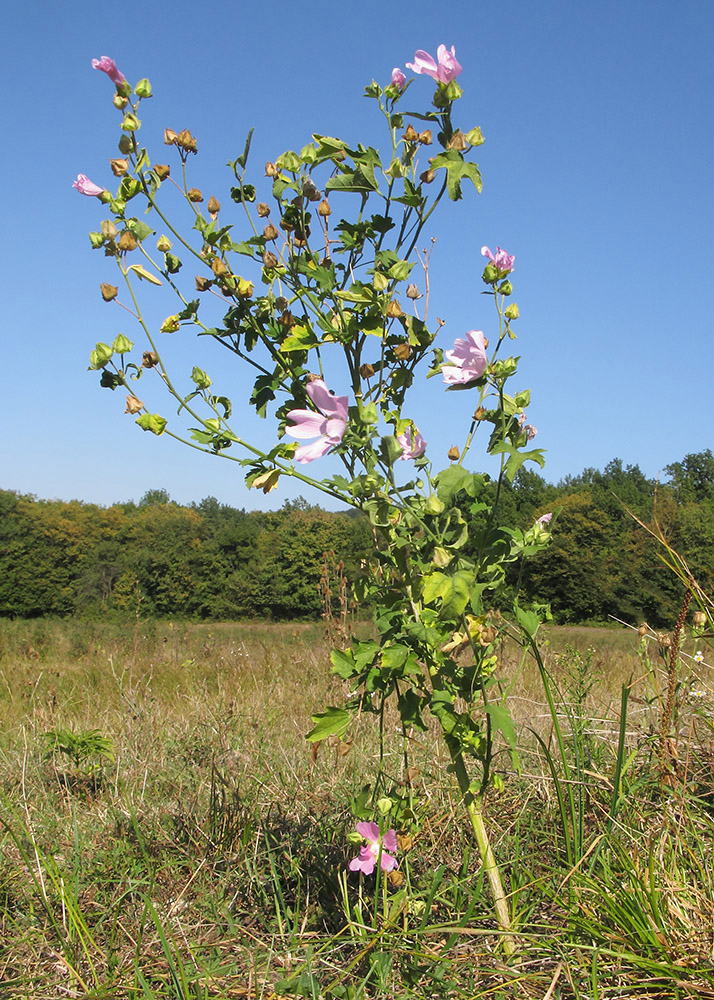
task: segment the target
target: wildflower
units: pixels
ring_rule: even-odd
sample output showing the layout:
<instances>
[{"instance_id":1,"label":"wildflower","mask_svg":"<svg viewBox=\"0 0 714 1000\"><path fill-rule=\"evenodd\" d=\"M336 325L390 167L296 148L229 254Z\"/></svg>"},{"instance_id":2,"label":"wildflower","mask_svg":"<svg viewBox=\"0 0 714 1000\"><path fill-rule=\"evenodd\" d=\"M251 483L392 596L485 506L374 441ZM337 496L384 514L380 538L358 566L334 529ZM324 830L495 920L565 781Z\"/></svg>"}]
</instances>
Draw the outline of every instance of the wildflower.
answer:
<instances>
[{"instance_id":1,"label":"wildflower","mask_svg":"<svg viewBox=\"0 0 714 1000\"><path fill-rule=\"evenodd\" d=\"M450 51L442 43L437 50L437 63L429 53L422 50L416 51L413 63L406 63L406 67L419 74L425 74L442 84L449 84L463 69L456 59L454 45Z\"/></svg>"},{"instance_id":2,"label":"wildflower","mask_svg":"<svg viewBox=\"0 0 714 1000\"><path fill-rule=\"evenodd\" d=\"M495 256L487 246L483 246L481 250L482 255L487 257L502 272L507 273L513 270L515 255L511 255L501 248L497 247Z\"/></svg>"},{"instance_id":3,"label":"wildflower","mask_svg":"<svg viewBox=\"0 0 714 1000\"><path fill-rule=\"evenodd\" d=\"M486 351L486 341L482 331L470 331L466 333L466 339L456 339L453 349L446 351L445 355L450 364L442 366L442 372L445 382L451 384L465 384L473 381L481 377L485 371L488 363Z\"/></svg>"},{"instance_id":4,"label":"wildflower","mask_svg":"<svg viewBox=\"0 0 714 1000\"><path fill-rule=\"evenodd\" d=\"M392 71L391 78L391 84L401 90L404 86L406 82L406 76L399 67L395 67Z\"/></svg>"},{"instance_id":5,"label":"wildflower","mask_svg":"<svg viewBox=\"0 0 714 1000\"><path fill-rule=\"evenodd\" d=\"M294 426L285 428L290 436L300 439L319 436L318 440L308 445L301 446L295 453L295 461L302 463L308 463L324 455L341 442L347 426L348 400L347 396L336 397L328 389L324 381L319 378L307 384L307 394L318 409L319 413L310 410L296 409L289 412L286 417L294 422Z\"/></svg>"},{"instance_id":6,"label":"wildflower","mask_svg":"<svg viewBox=\"0 0 714 1000\"><path fill-rule=\"evenodd\" d=\"M71 185L82 194L89 196L99 196L103 194L105 189L95 184L84 174L79 174L76 179Z\"/></svg>"},{"instance_id":7,"label":"wildflower","mask_svg":"<svg viewBox=\"0 0 714 1000\"><path fill-rule=\"evenodd\" d=\"M102 56L101 59L92 59L91 64L93 68L105 72L116 86L123 86L127 82L125 77L118 69L114 60L107 56Z\"/></svg>"},{"instance_id":8,"label":"wildflower","mask_svg":"<svg viewBox=\"0 0 714 1000\"><path fill-rule=\"evenodd\" d=\"M422 456L426 450L427 444L416 427L408 427L405 432L397 436L397 441L402 449L402 453L399 457L400 460L416 459Z\"/></svg>"},{"instance_id":9,"label":"wildflower","mask_svg":"<svg viewBox=\"0 0 714 1000\"><path fill-rule=\"evenodd\" d=\"M705 699L706 695L704 691L700 689L695 689L690 692L691 697L698 700Z\"/></svg>"},{"instance_id":10,"label":"wildflower","mask_svg":"<svg viewBox=\"0 0 714 1000\"><path fill-rule=\"evenodd\" d=\"M704 662L704 658L703 653L701 650L697 650L694 656L694 661L698 663Z\"/></svg>"},{"instance_id":11,"label":"wildflower","mask_svg":"<svg viewBox=\"0 0 714 1000\"><path fill-rule=\"evenodd\" d=\"M536 525L542 529L546 529L552 518L553 514L554 513L550 512L543 515L536 520Z\"/></svg>"},{"instance_id":12,"label":"wildflower","mask_svg":"<svg viewBox=\"0 0 714 1000\"><path fill-rule=\"evenodd\" d=\"M392 828L381 837L378 825L373 822L357 822L356 827L357 832L368 842L360 848L360 855L349 862L349 870L354 871L361 871L366 875L372 874L378 859L382 870L386 872L390 872L398 867L398 861L386 851L396 852L397 848L396 832Z\"/></svg>"}]
</instances>

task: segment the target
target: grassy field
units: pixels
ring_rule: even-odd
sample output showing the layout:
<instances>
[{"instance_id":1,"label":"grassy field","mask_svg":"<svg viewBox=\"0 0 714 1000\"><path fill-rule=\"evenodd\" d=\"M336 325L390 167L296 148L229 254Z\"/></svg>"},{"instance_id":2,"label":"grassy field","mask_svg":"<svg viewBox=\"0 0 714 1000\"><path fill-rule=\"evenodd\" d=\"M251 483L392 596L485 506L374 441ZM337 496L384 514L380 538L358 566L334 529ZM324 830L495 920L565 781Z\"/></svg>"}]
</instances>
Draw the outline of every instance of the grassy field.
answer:
<instances>
[{"instance_id":1,"label":"grassy field","mask_svg":"<svg viewBox=\"0 0 714 1000\"><path fill-rule=\"evenodd\" d=\"M480 867L436 731L401 734L396 718L386 717L381 751L376 716L362 715L344 740L313 747L304 740L312 713L344 700L344 682L331 677L327 647L320 625L211 625L141 622L135 626L40 621L2 623L0 640L0 996L21 997L179 998L304 996L314 998L537 998L714 997L714 741L710 668L694 660L695 641L683 641L672 726L662 739L661 721L668 680L657 637L624 629L551 628L541 639L557 712L553 713L535 663L504 645L498 675L517 722L520 768L501 747L495 762L504 787L488 799L488 823L507 886L517 937L516 956L505 958ZM400 835L400 871L375 892L374 879L347 872L355 813L376 781L381 792L410 805Z\"/></svg>"}]
</instances>

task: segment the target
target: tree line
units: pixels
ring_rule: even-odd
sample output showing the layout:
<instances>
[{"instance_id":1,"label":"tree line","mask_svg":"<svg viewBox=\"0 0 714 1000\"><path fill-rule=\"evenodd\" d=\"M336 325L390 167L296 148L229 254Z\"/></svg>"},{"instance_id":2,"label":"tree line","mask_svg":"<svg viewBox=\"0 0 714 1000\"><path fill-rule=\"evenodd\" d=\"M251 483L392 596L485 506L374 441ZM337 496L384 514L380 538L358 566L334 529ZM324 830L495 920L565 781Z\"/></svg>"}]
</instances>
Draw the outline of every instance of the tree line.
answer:
<instances>
[{"instance_id":1,"label":"tree line","mask_svg":"<svg viewBox=\"0 0 714 1000\"><path fill-rule=\"evenodd\" d=\"M149 490L139 502L118 503L108 507L74 501L42 500L0 489L0 617L80 616L91 617L147 616L226 620L254 617L281 619L315 618L322 611L321 580L325 580L325 553L331 553L327 569L336 594L341 576L354 581L368 557L374 541L367 520L354 514L329 512L298 499L273 512L248 512L225 505L211 497L185 507L173 502L165 490ZM656 628L673 624L681 599L681 588L658 557L661 549L631 515L649 523L655 515L671 544L685 557L704 590L714 591L714 457L708 449L667 467L664 485L615 458L603 471L589 469L552 485L536 473L521 468L513 483L502 487L499 499L500 523L512 527L526 527L545 511L555 510L551 546L536 558L510 568L510 590L526 599L550 604L556 621L568 623L606 621L610 615L632 622L646 620ZM493 501L496 484L485 478L481 502ZM475 519L485 516L465 497L464 516Z\"/></svg>"}]
</instances>

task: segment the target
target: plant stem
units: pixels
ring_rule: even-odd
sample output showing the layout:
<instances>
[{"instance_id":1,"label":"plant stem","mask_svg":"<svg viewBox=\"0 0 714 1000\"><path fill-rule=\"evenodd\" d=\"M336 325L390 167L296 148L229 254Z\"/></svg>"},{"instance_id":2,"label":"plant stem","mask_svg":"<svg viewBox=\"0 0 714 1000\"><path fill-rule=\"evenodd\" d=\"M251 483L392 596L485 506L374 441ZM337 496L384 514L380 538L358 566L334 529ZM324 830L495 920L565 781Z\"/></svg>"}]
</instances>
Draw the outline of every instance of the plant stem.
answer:
<instances>
[{"instance_id":1,"label":"plant stem","mask_svg":"<svg viewBox=\"0 0 714 1000\"><path fill-rule=\"evenodd\" d=\"M477 843L484 870L488 879L498 924L503 933L503 948L508 957L514 955L516 947L507 900L500 873L490 842L483 815L483 793L474 794L471 785L461 750L455 741L447 739L452 762L462 796Z\"/></svg>"}]
</instances>

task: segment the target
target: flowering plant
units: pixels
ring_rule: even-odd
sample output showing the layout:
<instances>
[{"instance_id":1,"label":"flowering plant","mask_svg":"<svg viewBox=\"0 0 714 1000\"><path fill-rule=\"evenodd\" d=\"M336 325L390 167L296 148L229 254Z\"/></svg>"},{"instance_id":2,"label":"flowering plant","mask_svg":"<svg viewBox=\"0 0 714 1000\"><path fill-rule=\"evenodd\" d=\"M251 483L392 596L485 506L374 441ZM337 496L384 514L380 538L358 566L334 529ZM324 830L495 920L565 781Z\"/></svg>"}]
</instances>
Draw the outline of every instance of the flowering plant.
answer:
<instances>
[{"instance_id":1,"label":"flowering plant","mask_svg":"<svg viewBox=\"0 0 714 1000\"><path fill-rule=\"evenodd\" d=\"M448 346L429 319L428 256L418 249L428 221L442 199L461 200L465 185L480 193L482 176L471 155L484 140L479 127L461 129L453 123L454 104L463 93L454 78L462 72L454 51L441 44L436 59L419 50L408 67L437 81L431 107L417 113L400 108L411 85L398 67L385 86L373 81L365 90L384 120L389 143L384 160L373 146L317 134L300 151L286 150L265 165L266 201L245 177L252 136L233 163L229 210L213 195L208 198L189 179L189 162L199 149L191 131L166 128L163 140L178 162L179 182L173 181L173 165L153 162L140 141L140 106L153 91L145 78L132 88L107 56L95 62L117 85L113 101L121 116L120 158L109 161L118 185L113 192L74 182L82 194L100 194L111 214L89 238L116 266L129 301L121 304L117 285L102 283L102 297L132 310L149 343L137 358L133 343L122 333L91 351L90 364L105 388L128 390L126 410L143 430L240 463L250 486L270 492L288 475L360 511L371 523L375 541L373 565L356 590L375 605L376 636L332 651L333 670L353 687L346 705L314 715L310 741L344 735L358 710L383 714L389 698L395 701L405 733L425 727L428 714L438 720L492 890L499 925L507 933L511 918L482 815L486 793L493 782L493 741L499 731L515 753L515 737L508 710L495 688L498 641L511 626L493 605L509 564L540 549L549 539L545 517L525 532L498 525L499 488L528 460L543 464L542 452L527 449L534 429L524 423L530 392L507 390L518 369L518 359L505 353L520 311L510 300L514 257L498 247L481 275L496 311L494 334L471 330ZM188 377L169 373L170 350L162 337L191 330L227 351L255 376L249 404L276 420L276 441L268 450L244 438L232 425L233 400L215 390L211 376L196 364ZM437 468L409 408L410 390L419 374L441 377L447 391L471 391L474 412L460 448L451 448L447 467ZM379 855L381 867L394 863L392 830L381 839L373 823L357 828L369 843L352 863L365 873ZM479 439L499 464L495 495L489 490L489 476L467 470L464 460ZM179 414L170 420L143 403L135 383L142 379L174 398ZM157 299L169 291L178 301L163 321L152 319L139 304L141 287ZM534 632L538 617L517 607L513 618L519 627ZM178 273L190 260L196 272L194 293L183 288ZM329 453L341 464L341 472L325 475L320 460ZM170 217L172 195L193 228ZM237 210L248 218L245 235L236 233Z\"/></svg>"}]
</instances>

